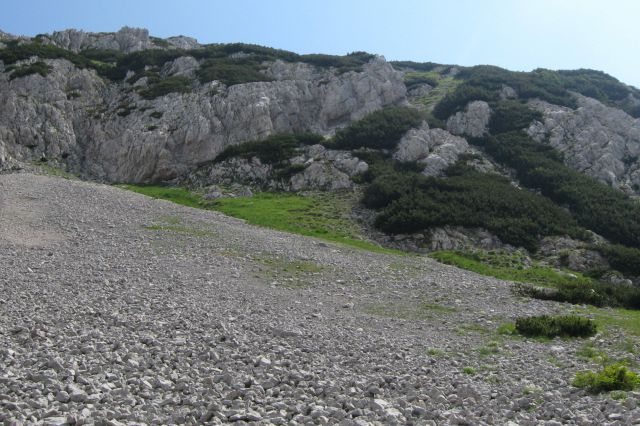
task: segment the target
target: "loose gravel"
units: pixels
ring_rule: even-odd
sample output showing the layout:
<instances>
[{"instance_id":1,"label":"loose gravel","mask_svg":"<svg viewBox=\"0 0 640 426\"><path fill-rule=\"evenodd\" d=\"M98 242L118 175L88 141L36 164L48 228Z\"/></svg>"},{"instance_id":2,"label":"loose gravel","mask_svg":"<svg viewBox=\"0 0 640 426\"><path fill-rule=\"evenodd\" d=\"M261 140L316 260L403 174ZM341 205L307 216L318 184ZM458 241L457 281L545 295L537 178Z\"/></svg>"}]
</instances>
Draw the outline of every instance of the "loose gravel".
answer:
<instances>
[{"instance_id":1,"label":"loose gravel","mask_svg":"<svg viewBox=\"0 0 640 426\"><path fill-rule=\"evenodd\" d=\"M7 425L32 424L47 425L236 424L316 424L367 425L371 424L588 425L640 423L639 393L629 392L624 400L614 400L608 395L594 396L570 385L576 371L597 366L576 356L584 340L535 341L502 336L495 330L520 315L570 312L570 305L519 298L510 291L510 283L441 265L423 256L378 254L252 226L215 212L192 209L103 185L24 173L0 174L0 419ZM592 343L612 356L630 356L619 348L626 336L613 332L595 337Z\"/></svg>"}]
</instances>

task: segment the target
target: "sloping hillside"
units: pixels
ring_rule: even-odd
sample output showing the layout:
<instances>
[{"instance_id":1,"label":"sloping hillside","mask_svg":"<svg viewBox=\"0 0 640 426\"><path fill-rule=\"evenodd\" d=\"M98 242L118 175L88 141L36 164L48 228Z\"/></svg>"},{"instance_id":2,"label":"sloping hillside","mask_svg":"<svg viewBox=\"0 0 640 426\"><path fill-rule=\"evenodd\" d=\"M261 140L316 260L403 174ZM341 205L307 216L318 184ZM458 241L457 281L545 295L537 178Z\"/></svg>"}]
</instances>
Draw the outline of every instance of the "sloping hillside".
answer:
<instances>
[{"instance_id":1,"label":"sloping hillside","mask_svg":"<svg viewBox=\"0 0 640 426\"><path fill-rule=\"evenodd\" d=\"M146 423L215 424L244 421L260 424L365 422L430 424L455 423L499 424L571 419L582 424L599 424L615 420L630 424L639 419L635 393L620 401L572 387L576 371L598 368L599 357L632 359L637 350L637 318L623 311L578 309L568 305L522 298L513 294L512 284L452 268L423 257L373 253L252 226L219 214L156 200L108 186L23 173L0 175L0 282L1 400L0 420L11 423L80 424L102 421L111 424ZM578 339L535 340L511 335L516 316L573 312L594 314L601 334L593 341Z\"/></svg>"}]
</instances>

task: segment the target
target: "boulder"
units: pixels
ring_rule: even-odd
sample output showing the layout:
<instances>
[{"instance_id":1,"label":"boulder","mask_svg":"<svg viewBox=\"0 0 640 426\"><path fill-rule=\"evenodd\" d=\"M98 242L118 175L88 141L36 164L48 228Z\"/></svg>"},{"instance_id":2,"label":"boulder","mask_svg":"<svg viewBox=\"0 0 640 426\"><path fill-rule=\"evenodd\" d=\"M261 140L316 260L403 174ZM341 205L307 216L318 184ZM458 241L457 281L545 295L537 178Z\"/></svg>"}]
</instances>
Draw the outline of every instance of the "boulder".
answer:
<instances>
[{"instance_id":1,"label":"boulder","mask_svg":"<svg viewBox=\"0 0 640 426\"><path fill-rule=\"evenodd\" d=\"M464 112L459 112L450 117L447 121L447 130L451 133L457 135L464 135L474 137L480 137L486 135L491 113L491 109L486 101L473 101L468 104Z\"/></svg>"},{"instance_id":2,"label":"boulder","mask_svg":"<svg viewBox=\"0 0 640 426\"><path fill-rule=\"evenodd\" d=\"M417 162L424 165L423 174L430 176L435 176L439 175L448 167L456 162L461 154L469 150L469 146L465 139L454 135L442 129L430 129L427 123L423 122L419 128L409 130L401 139L393 155L394 160L405 162Z\"/></svg>"}]
</instances>

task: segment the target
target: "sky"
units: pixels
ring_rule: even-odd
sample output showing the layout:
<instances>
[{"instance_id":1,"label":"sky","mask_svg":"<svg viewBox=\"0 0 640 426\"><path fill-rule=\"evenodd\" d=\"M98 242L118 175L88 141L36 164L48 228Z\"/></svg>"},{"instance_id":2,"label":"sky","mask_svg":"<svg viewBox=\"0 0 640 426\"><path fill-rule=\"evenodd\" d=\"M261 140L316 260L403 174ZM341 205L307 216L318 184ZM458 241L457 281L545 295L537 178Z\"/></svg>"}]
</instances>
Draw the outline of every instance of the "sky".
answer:
<instances>
[{"instance_id":1,"label":"sky","mask_svg":"<svg viewBox=\"0 0 640 426\"><path fill-rule=\"evenodd\" d=\"M247 42L304 53L345 54L356 50L384 55L389 60L406 60L464 65L491 64L518 71L529 71L536 68L563 69L590 68L604 71L624 82L640 88L640 0L386 0L152 0L1 0L0 29L9 33L29 36L69 28L91 31L115 31L124 26L148 28L153 36L189 35L204 43Z\"/></svg>"}]
</instances>

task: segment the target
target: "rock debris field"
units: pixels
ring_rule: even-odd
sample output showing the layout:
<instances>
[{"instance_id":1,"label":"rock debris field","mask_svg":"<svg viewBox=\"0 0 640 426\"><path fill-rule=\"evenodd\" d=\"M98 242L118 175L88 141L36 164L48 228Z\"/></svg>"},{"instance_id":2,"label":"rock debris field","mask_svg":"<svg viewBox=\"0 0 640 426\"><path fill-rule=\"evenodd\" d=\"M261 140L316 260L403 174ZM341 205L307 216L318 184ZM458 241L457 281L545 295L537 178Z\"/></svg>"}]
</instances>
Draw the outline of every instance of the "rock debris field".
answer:
<instances>
[{"instance_id":1,"label":"rock debris field","mask_svg":"<svg viewBox=\"0 0 640 426\"><path fill-rule=\"evenodd\" d=\"M629 424L640 423L637 392L618 402L607 395L595 396L570 385L576 371L597 366L575 355L585 341L560 339L548 342L501 336L496 328L518 316L569 312L572 306L515 297L510 283L444 266L425 257L373 253L252 226L214 212L191 209L108 186L26 173L0 174L0 419L7 425L30 424L56 425L75 424L129 425L142 424L409 424L424 425L457 424L490 425ZM594 344L614 356L623 336L614 333L594 338Z\"/></svg>"}]
</instances>

